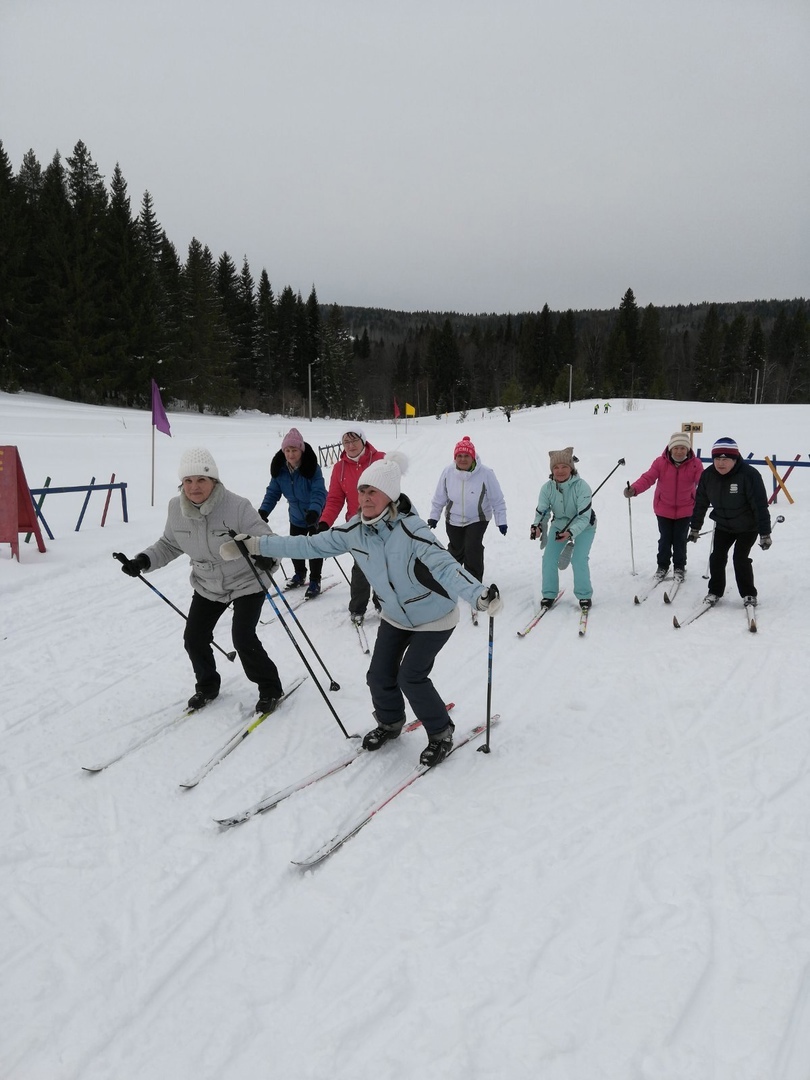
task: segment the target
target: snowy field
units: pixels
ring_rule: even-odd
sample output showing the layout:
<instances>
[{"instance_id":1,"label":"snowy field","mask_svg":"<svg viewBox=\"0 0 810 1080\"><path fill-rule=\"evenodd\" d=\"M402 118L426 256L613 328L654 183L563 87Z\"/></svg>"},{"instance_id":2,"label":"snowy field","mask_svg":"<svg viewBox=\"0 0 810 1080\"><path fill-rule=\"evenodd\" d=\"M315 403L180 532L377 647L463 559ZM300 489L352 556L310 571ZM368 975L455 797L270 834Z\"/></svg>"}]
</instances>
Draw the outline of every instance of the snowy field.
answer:
<instances>
[{"instance_id":1,"label":"snowy field","mask_svg":"<svg viewBox=\"0 0 810 1080\"><path fill-rule=\"evenodd\" d=\"M30 486L126 481L130 523L124 524L117 493L102 529L103 494L94 493L80 531L74 531L84 495L51 495L42 508L55 537L44 554L22 543L20 563L0 544L0 837L0 1076L5 1080L799 1080L810 1078L810 726L807 719L809 469L795 469L772 512L785 514L769 553L754 549L759 633L749 634L733 581L719 607L687 628L672 628L704 595L709 536L690 548L687 582L670 608L657 593L639 608L632 600L654 569L657 534L651 491L631 501L636 577L631 574L630 519L622 488L645 470L683 421L703 422L697 448L730 434L746 455L809 459L810 408L615 400L607 416L587 402L502 414L367 425L372 444L410 457L403 487L426 518L435 481L464 433L504 486L511 526L505 538L489 527L486 578L500 586L507 608L495 621L492 754L466 747L406 791L319 869L303 873L290 864L326 841L349 812L413 766L425 737L417 731L237 828L223 832L214 822L339 755L347 744L312 679L192 791L178 787L246 720L257 696L238 665L222 659L223 693L213 705L98 775L83 772L179 712L194 687L179 616L111 559L113 550L133 555L160 536L182 450L203 444L214 453L225 485L259 504L288 420L254 414L225 418L169 413L174 437L156 435L156 505L151 506L150 414L65 403L40 396L0 394L0 444L18 447ZM572 444L592 488L626 459L594 499L599 526L591 557L595 601L586 638L581 640L569 569L562 603L523 641L516 636L539 602L539 545L528 540L537 494L548 473L547 451ZM350 733L372 727L363 656L347 617L348 589L337 566L325 565L334 588L298 613L341 690L328 696ZM433 672L461 730L486 718L487 619L474 628L465 615ZM274 620L260 629L286 683L306 669L286 634ZM191 597L184 558L147 578L184 611ZM345 422L295 422L313 446L337 442ZM222 648L231 649L227 615L216 632ZM269 522L286 533L286 503Z\"/></svg>"}]
</instances>

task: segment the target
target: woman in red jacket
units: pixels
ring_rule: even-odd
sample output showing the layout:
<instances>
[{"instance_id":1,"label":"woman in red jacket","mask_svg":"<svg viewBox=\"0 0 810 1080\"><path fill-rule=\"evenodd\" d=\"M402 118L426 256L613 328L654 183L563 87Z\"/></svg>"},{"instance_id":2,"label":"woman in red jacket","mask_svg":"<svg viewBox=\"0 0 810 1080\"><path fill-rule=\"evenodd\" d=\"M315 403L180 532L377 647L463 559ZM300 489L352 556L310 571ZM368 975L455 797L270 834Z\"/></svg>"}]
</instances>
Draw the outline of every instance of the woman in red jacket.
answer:
<instances>
[{"instance_id":1,"label":"woman in red jacket","mask_svg":"<svg viewBox=\"0 0 810 1080\"><path fill-rule=\"evenodd\" d=\"M343 451L332 469L326 501L319 524L319 531L325 531L333 526L345 504L346 508L345 520L352 518L359 511L359 499L357 485L360 476L371 463L384 457L384 453L375 449L366 439L363 431L356 426L342 434ZM355 561L351 573L349 610L352 621L358 625L362 625L371 594L370 585ZM379 604L375 599L375 608Z\"/></svg>"},{"instance_id":2,"label":"woman in red jacket","mask_svg":"<svg viewBox=\"0 0 810 1080\"><path fill-rule=\"evenodd\" d=\"M675 579L684 580L686 565L686 546L697 486L704 467L691 449L689 436L684 433L674 433L665 450L640 477L624 490L625 497L632 498L656 484L653 501L653 509L657 517L659 532L656 579L662 580L666 575L672 560Z\"/></svg>"}]
</instances>

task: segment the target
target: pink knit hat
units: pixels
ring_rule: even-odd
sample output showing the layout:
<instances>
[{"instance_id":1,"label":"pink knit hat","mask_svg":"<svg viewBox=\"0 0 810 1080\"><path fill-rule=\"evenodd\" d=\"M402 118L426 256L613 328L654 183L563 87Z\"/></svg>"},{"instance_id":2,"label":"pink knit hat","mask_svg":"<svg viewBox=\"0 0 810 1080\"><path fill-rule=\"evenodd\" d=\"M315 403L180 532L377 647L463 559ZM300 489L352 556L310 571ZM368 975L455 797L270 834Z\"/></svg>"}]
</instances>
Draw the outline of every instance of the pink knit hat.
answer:
<instances>
[{"instance_id":1,"label":"pink knit hat","mask_svg":"<svg viewBox=\"0 0 810 1080\"><path fill-rule=\"evenodd\" d=\"M456 445L454 449L454 458L460 454L469 454L475 461L476 457L476 453L475 448L469 437L465 435Z\"/></svg>"},{"instance_id":2,"label":"pink knit hat","mask_svg":"<svg viewBox=\"0 0 810 1080\"><path fill-rule=\"evenodd\" d=\"M281 446L282 450L289 448L295 448L303 451L305 443L302 436L298 429L292 428L283 438Z\"/></svg>"}]
</instances>

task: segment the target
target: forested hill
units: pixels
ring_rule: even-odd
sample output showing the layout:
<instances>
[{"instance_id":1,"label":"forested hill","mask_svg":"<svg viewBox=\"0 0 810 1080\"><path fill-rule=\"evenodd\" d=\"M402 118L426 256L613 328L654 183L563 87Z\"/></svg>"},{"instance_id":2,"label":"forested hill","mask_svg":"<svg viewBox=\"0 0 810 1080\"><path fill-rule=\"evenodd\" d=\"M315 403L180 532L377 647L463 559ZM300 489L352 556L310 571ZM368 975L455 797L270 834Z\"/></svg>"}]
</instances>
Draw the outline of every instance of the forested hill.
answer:
<instances>
[{"instance_id":1,"label":"forested hill","mask_svg":"<svg viewBox=\"0 0 810 1080\"><path fill-rule=\"evenodd\" d=\"M536 404L568 398L570 384L573 396L691 398L722 401L809 401L810 389L808 333L810 304L804 299L639 307L632 289L627 289L617 309L552 312L546 304L541 311L510 314L409 313L384 309L342 306L341 315L354 341L354 350L375 371L390 372L393 385L411 387L420 408L438 412L491 401L501 405Z\"/></svg>"},{"instance_id":2,"label":"forested hill","mask_svg":"<svg viewBox=\"0 0 810 1080\"><path fill-rule=\"evenodd\" d=\"M245 258L239 268L226 250L217 257L195 236L182 256L161 226L149 191L144 192L138 213L133 212L125 178L117 165L107 186L85 143L79 142L64 160L58 151L44 168L30 150L16 173L0 142L0 389L47 393L71 400L139 406L148 405L152 377L157 380L166 406L227 414L240 407L293 416L312 414L359 418L390 417L396 401L413 405L418 414L543 403L569 397L643 397L777 403L810 401L810 305L803 299L664 307L640 306L629 283L617 283L618 308L607 311L549 311L470 315L320 305L314 284L306 301L288 285L274 287L265 267L256 276Z\"/></svg>"}]
</instances>

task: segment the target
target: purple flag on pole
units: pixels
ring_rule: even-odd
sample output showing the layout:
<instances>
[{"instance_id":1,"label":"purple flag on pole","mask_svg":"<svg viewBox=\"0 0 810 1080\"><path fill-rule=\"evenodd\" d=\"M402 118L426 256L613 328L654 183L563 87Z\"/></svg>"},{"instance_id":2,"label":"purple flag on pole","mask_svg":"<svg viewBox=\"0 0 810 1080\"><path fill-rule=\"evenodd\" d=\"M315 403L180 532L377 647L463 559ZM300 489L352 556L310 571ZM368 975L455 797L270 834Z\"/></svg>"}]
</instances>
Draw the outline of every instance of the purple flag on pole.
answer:
<instances>
[{"instance_id":1,"label":"purple flag on pole","mask_svg":"<svg viewBox=\"0 0 810 1080\"><path fill-rule=\"evenodd\" d=\"M159 388L155 380L152 378L152 424L161 432L171 436L170 425L161 398Z\"/></svg>"}]
</instances>

